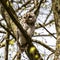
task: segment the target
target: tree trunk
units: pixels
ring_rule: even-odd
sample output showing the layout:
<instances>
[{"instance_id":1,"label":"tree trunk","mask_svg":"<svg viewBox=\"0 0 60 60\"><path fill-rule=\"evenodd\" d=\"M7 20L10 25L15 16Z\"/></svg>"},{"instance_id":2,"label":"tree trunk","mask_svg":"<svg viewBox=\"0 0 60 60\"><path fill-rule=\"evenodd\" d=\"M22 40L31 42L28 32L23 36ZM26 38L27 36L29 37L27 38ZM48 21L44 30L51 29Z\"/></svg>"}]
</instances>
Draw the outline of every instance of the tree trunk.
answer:
<instances>
[{"instance_id":1,"label":"tree trunk","mask_svg":"<svg viewBox=\"0 0 60 60\"><path fill-rule=\"evenodd\" d=\"M55 22L57 34L56 46L55 57L54 55L54 60L60 60L60 0L52 0L53 11L54 15Z\"/></svg>"}]
</instances>

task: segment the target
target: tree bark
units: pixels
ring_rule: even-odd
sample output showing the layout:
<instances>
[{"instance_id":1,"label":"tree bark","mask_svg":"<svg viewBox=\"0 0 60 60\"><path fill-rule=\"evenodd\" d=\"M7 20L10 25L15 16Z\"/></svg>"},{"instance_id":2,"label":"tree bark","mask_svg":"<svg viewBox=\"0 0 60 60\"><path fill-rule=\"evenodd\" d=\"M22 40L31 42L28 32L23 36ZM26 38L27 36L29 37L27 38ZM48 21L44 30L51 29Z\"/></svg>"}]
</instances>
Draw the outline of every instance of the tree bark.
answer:
<instances>
[{"instance_id":1,"label":"tree bark","mask_svg":"<svg viewBox=\"0 0 60 60\"><path fill-rule=\"evenodd\" d=\"M57 36L56 45L56 49L55 53L54 60L60 60L60 0L52 0L52 3L54 16L56 28Z\"/></svg>"}]
</instances>

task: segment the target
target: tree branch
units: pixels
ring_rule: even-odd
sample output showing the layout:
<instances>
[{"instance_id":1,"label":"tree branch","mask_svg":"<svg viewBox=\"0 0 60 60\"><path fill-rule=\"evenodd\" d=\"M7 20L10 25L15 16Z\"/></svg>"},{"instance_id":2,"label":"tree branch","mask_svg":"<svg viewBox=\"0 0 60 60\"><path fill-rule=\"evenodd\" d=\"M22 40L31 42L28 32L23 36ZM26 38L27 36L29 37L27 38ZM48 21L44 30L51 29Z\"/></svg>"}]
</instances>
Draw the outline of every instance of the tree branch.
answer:
<instances>
[{"instance_id":1,"label":"tree branch","mask_svg":"<svg viewBox=\"0 0 60 60\"><path fill-rule=\"evenodd\" d=\"M49 31L41 24L40 23L38 24L42 26L40 27L42 27L51 35L56 39L58 39Z\"/></svg>"},{"instance_id":2,"label":"tree branch","mask_svg":"<svg viewBox=\"0 0 60 60\"><path fill-rule=\"evenodd\" d=\"M16 10L16 12L21 9L23 8L21 7L23 7L30 3L31 0L29 0L19 8Z\"/></svg>"},{"instance_id":3,"label":"tree branch","mask_svg":"<svg viewBox=\"0 0 60 60\"><path fill-rule=\"evenodd\" d=\"M34 40L31 41L37 43L41 45L47 49L54 53L55 51L55 50L51 48L47 45L40 41Z\"/></svg>"},{"instance_id":4,"label":"tree branch","mask_svg":"<svg viewBox=\"0 0 60 60\"><path fill-rule=\"evenodd\" d=\"M44 0L41 0L40 3L39 3L37 8L34 13L37 15L35 16L38 16L39 10L41 5L43 1Z\"/></svg>"},{"instance_id":5,"label":"tree branch","mask_svg":"<svg viewBox=\"0 0 60 60\"><path fill-rule=\"evenodd\" d=\"M7 32L7 36L5 46L5 60L8 60L8 54L9 42L9 34Z\"/></svg>"},{"instance_id":6,"label":"tree branch","mask_svg":"<svg viewBox=\"0 0 60 60\"><path fill-rule=\"evenodd\" d=\"M9 29L1 24L1 23L0 21L0 26L6 30L11 36L12 34L12 37L16 39L16 37L11 33Z\"/></svg>"}]
</instances>

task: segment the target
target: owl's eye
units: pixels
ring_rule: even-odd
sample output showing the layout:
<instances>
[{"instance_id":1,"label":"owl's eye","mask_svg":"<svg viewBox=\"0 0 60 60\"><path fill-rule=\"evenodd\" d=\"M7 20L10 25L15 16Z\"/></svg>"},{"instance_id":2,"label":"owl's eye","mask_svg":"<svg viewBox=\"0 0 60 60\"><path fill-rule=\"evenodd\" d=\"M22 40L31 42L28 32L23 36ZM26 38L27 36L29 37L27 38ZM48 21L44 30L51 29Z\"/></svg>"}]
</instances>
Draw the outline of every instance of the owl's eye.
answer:
<instances>
[{"instance_id":1,"label":"owl's eye","mask_svg":"<svg viewBox=\"0 0 60 60\"><path fill-rule=\"evenodd\" d=\"M29 18L32 18L32 16L29 16Z\"/></svg>"}]
</instances>

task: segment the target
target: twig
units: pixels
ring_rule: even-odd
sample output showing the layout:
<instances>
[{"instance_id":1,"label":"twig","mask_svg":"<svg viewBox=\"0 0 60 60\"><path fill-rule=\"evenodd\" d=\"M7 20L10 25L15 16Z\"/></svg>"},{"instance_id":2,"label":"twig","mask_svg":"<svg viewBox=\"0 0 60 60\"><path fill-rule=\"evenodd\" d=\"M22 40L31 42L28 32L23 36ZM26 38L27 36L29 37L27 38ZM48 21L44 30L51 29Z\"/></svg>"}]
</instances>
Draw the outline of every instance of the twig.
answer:
<instances>
[{"instance_id":1,"label":"twig","mask_svg":"<svg viewBox=\"0 0 60 60\"><path fill-rule=\"evenodd\" d=\"M49 31L41 24L40 23L38 24L42 26L40 27L42 27L51 35L56 39L58 39Z\"/></svg>"},{"instance_id":2,"label":"twig","mask_svg":"<svg viewBox=\"0 0 60 60\"><path fill-rule=\"evenodd\" d=\"M22 8L23 7L30 3L31 0L29 0L19 8L16 10L16 12Z\"/></svg>"},{"instance_id":3,"label":"twig","mask_svg":"<svg viewBox=\"0 0 60 60\"><path fill-rule=\"evenodd\" d=\"M46 18L43 24L45 24L52 12L52 7L50 11L50 12Z\"/></svg>"},{"instance_id":4,"label":"twig","mask_svg":"<svg viewBox=\"0 0 60 60\"><path fill-rule=\"evenodd\" d=\"M50 34L46 35L47 34L42 35L41 33L41 35L39 34L37 35L33 35L33 37L44 36L52 36ZM57 33L52 33L54 35Z\"/></svg>"},{"instance_id":5,"label":"twig","mask_svg":"<svg viewBox=\"0 0 60 60\"><path fill-rule=\"evenodd\" d=\"M17 55L17 53L16 53L12 60L16 60L15 59Z\"/></svg>"},{"instance_id":6,"label":"twig","mask_svg":"<svg viewBox=\"0 0 60 60\"><path fill-rule=\"evenodd\" d=\"M9 42L9 34L7 32L7 36L5 46L5 60L8 60L8 54Z\"/></svg>"},{"instance_id":7,"label":"twig","mask_svg":"<svg viewBox=\"0 0 60 60\"><path fill-rule=\"evenodd\" d=\"M51 48L47 45L40 41L36 40L33 40L31 41L39 44L43 46L47 49L54 53L55 51L55 50Z\"/></svg>"},{"instance_id":8,"label":"twig","mask_svg":"<svg viewBox=\"0 0 60 60\"><path fill-rule=\"evenodd\" d=\"M49 21L48 23L44 24L44 27L54 22L54 20ZM40 26L36 27L34 28L37 29L43 27L39 25Z\"/></svg>"},{"instance_id":9,"label":"twig","mask_svg":"<svg viewBox=\"0 0 60 60\"><path fill-rule=\"evenodd\" d=\"M51 55L53 54L55 53L51 53L51 54L50 53L46 60L48 60Z\"/></svg>"},{"instance_id":10,"label":"twig","mask_svg":"<svg viewBox=\"0 0 60 60\"><path fill-rule=\"evenodd\" d=\"M39 10L41 5L43 1L44 0L41 0L40 3L39 3L37 8L34 13L37 15L35 16L38 16Z\"/></svg>"},{"instance_id":11,"label":"twig","mask_svg":"<svg viewBox=\"0 0 60 60\"><path fill-rule=\"evenodd\" d=\"M0 26L6 30L11 36L12 34L12 38L13 36L16 40L16 37L11 33L9 29L1 24L1 23L0 21Z\"/></svg>"},{"instance_id":12,"label":"twig","mask_svg":"<svg viewBox=\"0 0 60 60\"><path fill-rule=\"evenodd\" d=\"M0 33L2 33L6 34L6 32L4 31L0 31Z\"/></svg>"}]
</instances>

